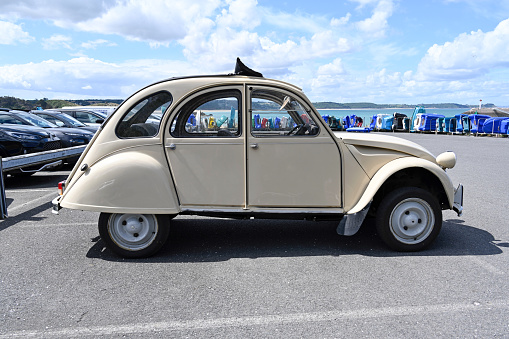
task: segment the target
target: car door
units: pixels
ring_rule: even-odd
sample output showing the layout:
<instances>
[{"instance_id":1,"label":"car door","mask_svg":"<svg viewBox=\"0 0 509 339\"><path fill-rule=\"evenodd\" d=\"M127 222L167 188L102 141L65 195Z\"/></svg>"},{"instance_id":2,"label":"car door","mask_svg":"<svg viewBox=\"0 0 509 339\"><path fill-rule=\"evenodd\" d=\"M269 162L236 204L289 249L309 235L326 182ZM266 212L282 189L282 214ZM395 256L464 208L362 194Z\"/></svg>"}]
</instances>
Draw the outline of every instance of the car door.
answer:
<instances>
[{"instance_id":1,"label":"car door","mask_svg":"<svg viewBox=\"0 0 509 339\"><path fill-rule=\"evenodd\" d=\"M245 205L245 161L245 145L242 130L242 106L243 90L242 86L227 86L202 91L192 96L177 108L166 131L165 142L165 148L180 203L183 208L200 209L223 208L242 209Z\"/></svg>"},{"instance_id":2,"label":"car door","mask_svg":"<svg viewBox=\"0 0 509 339\"><path fill-rule=\"evenodd\" d=\"M247 203L249 208L338 208L342 207L341 190L341 159L339 149L331 134L320 123L305 101L289 91L274 88L258 86L249 86L247 119L251 122L247 128Z\"/></svg>"}]
</instances>

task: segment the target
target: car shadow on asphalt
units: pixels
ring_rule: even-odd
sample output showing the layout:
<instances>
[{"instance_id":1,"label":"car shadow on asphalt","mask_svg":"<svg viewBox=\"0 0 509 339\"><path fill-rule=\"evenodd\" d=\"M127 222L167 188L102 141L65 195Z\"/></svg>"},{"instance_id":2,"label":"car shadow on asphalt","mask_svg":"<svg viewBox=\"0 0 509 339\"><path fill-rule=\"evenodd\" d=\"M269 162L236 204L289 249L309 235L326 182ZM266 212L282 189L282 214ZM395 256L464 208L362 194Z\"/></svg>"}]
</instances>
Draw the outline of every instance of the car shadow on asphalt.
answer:
<instances>
[{"instance_id":1,"label":"car shadow on asphalt","mask_svg":"<svg viewBox=\"0 0 509 339\"><path fill-rule=\"evenodd\" d=\"M249 220L215 219L182 219L178 217L172 221L169 239L163 248L154 257L143 259L122 259L104 247L104 242L98 237L94 239L95 243L87 253L87 257L113 261L190 263L195 262L220 262L235 258L293 257L308 256L330 256L361 255L375 257L492 255L503 253L501 247L509 247L507 242L495 239L489 232L467 225L461 220L456 219L444 220L441 232L433 244L426 250L412 253L391 251L378 237L372 221L367 221L356 235L350 237L340 236L336 233L337 222L322 222L275 220Z\"/></svg>"}]
</instances>

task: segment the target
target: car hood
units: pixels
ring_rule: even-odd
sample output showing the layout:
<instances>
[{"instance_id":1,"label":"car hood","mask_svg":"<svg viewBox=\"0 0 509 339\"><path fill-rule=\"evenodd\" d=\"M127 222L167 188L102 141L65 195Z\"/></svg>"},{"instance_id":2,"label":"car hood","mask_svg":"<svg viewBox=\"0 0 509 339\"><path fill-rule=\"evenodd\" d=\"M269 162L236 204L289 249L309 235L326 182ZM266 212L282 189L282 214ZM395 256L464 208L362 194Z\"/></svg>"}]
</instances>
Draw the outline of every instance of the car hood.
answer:
<instances>
[{"instance_id":1,"label":"car hood","mask_svg":"<svg viewBox=\"0 0 509 339\"><path fill-rule=\"evenodd\" d=\"M89 137L92 137L94 133L90 131L83 129L79 128L61 127L54 127L50 128L46 128L46 130L50 131L58 135L58 134L63 133L72 133L81 135Z\"/></svg>"},{"instance_id":2,"label":"car hood","mask_svg":"<svg viewBox=\"0 0 509 339\"><path fill-rule=\"evenodd\" d=\"M342 140L347 145L361 146L384 149L401 152L409 155L425 159L430 161L436 163L435 157L425 148L411 141L400 138L381 134L344 132L334 132L335 136Z\"/></svg>"},{"instance_id":3,"label":"car hood","mask_svg":"<svg viewBox=\"0 0 509 339\"><path fill-rule=\"evenodd\" d=\"M0 129L9 131L14 132L20 132L39 135L40 136L45 138L49 137L49 133L44 129L39 127L29 125L7 124L0 124Z\"/></svg>"}]
</instances>

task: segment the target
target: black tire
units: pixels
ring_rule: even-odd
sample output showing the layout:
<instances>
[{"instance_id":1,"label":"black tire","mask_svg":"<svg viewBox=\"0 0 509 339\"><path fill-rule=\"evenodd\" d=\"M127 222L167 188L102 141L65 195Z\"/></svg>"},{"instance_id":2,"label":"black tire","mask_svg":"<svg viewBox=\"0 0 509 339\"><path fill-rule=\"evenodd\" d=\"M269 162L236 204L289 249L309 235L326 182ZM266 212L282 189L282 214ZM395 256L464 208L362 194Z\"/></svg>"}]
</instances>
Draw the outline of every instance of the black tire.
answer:
<instances>
[{"instance_id":1,"label":"black tire","mask_svg":"<svg viewBox=\"0 0 509 339\"><path fill-rule=\"evenodd\" d=\"M376 219L376 226L378 234L387 245L394 250L408 252L419 251L427 247L433 242L440 232L442 224L442 214L440 206L437 199L427 191L416 187L404 187L393 191L386 196L381 202L377 210Z\"/></svg>"},{"instance_id":2,"label":"black tire","mask_svg":"<svg viewBox=\"0 0 509 339\"><path fill-rule=\"evenodd\" d=\"M158 252L166 242L169 234L169 230L170 218L166 215L138 214L119 214L101 213L98 222L99 233L108 248L122 257L127 258L143 258L151 256Z\"/></svg>"}]
</instances>

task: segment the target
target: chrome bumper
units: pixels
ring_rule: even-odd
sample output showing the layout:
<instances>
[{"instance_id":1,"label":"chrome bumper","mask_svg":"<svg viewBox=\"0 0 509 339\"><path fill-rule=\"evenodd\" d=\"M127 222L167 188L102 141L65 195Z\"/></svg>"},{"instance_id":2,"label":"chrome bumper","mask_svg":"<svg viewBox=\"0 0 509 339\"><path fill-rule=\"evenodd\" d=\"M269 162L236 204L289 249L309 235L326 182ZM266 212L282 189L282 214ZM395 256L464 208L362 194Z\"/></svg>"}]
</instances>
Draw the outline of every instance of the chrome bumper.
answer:
<instances>
[{"instance_id":1,"label":"chrome bumper","mask_svg":"<svg viewBox=\"0 0 509 339\"><path fill-rule=\"evenodd\" d=\"M460 183L456 189L455 188L453 207L453 209L456 213L457 211L458 216L461 216L463 212L463 185L461 184Z\"/></svg>"}]
</instances>

